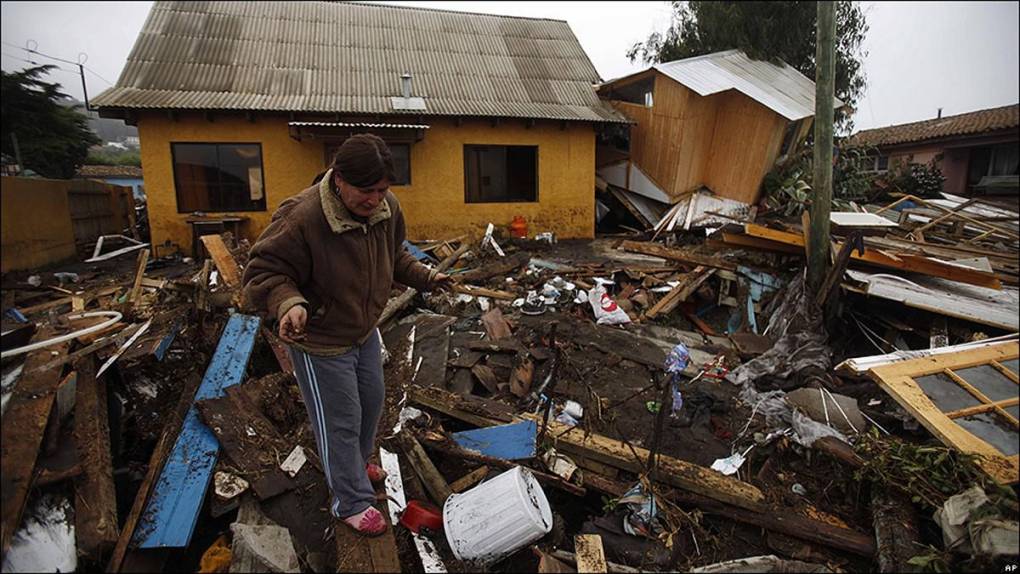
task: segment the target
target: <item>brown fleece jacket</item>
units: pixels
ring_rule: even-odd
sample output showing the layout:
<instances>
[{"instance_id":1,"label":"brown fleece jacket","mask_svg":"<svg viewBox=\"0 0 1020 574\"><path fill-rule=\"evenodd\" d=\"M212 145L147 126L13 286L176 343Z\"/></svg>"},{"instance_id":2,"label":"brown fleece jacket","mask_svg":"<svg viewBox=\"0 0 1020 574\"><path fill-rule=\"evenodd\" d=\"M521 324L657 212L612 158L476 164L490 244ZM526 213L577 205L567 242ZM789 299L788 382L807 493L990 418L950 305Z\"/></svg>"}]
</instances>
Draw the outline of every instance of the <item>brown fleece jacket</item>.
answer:
<instances>
[{"instance_id":1,"label":"brown fleece jacket","mask_svg":"<svg viewBox=\"0 0 1020 574\"><path fill-rule=\"evenodd\" d=\"M397 198L389 191L374 213L363 223L356 220L331 188L332 174L329 170L318 184L285 201L274 214L271 222L251 249L250 259L243 276L244 293L247 304L262 312L281 318L293 305L304 304L308 309L308 318L305 328L306 337L299 347L310 353L331 355L346 352L351 346L362 342L371 334L386 303L394 280L420 290L427 290L435 274L433 270L420 263L404 249L405 223Z\"/></svg>"}]
</instances>

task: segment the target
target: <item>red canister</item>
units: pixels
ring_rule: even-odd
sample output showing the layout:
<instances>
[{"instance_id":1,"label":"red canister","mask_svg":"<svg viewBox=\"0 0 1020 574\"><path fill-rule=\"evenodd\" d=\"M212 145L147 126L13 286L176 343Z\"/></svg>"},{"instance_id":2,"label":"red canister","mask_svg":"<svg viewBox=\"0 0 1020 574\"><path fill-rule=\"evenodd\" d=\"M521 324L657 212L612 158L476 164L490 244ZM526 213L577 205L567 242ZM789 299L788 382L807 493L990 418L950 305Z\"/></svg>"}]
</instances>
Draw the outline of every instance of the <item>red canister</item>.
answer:
<instances>
[{"instance_id":1,"label":"red canister","mask_svg":"<svg viewBox=\"0 0 1020 574\"><path fill-rule=\"evenodd\" d=\"M416 534L419 533L421 528L426 528L433 532L439 532L443 530L442 512L432 504L416 500L410 500L407 505L399 520L401 524Z\"/></svg>"}]
</instances>

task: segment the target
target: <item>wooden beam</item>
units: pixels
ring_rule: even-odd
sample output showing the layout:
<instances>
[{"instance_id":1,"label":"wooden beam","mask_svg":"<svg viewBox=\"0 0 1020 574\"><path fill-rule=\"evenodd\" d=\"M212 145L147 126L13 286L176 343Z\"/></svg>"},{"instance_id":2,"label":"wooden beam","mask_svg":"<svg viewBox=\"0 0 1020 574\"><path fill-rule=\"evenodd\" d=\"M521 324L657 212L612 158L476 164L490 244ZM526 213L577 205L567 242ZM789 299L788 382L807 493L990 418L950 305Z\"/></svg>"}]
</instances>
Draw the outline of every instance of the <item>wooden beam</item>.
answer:
<instances>
[{"instance_id":1,"label":"wooden beam","mask_svg":"<svg viewBox=\"0 0 1020 574\"><path fill-rule=\"evenodd\" d=\"M620 248L626 251L655 256L670 260L679 261L685 263L733 271L737 271L737 264L715 257L697 254L682 250L669 248L655 243L631 241L626 240L621 243Z\"/></svg>"},{"instance_id":2,"label":"wooden beam","mask_svg":"<svg viewBox=\"0 0 1020 574\"><path fill-rule=\"evenodd\" d=\"M518 298L515 294L503 291L494 290L463 284L455 284L453 287L453 292L466 294L478 297L486 297L501 300L513 301Z\"/></svg>"},{"instance_id":3,"label":"wooden beam","mask_svg":"<svg viewBox=\"0 0 1020 574\"><path fill-rule=\"evenodd\" d=\"M850 529L830 524L821 520L810 518L785 509L762 506L757 511L739 508L689 492L673 489L663 488L660 493L672 502L697 507L705 513L716 515L731 521L748 524L824 546L838 549L871 558L875 552L875 543L873 538ZM620 497L630 488L629 484L614 481L594 472L589 472L584 475L584 485L615 497Z\"/></svg>"},{"instance_id":4,"label":"wooden beam","mask_svg":"<svg viewBox=\"0 0 1020 574\"><path fill-rule=\"evenodd\" d=\"M434 502L441 508L453 492L445 479L435 466L415 437L408 433L401 433L399 441L405 455L424 485Z\"/></svg>"},{"instance_id":5,"label":"wooden beam","mask_svg":"<svg viewBox=\"0 0 1020 574\"><path fill-rule=\"evenodd\" d=\"M213 235L204 235L200 237L203 244L209 253L225 284L231 288L238 288L241 284L241 277L239 268L236 261L225 244L220 234Z\"/></svg>"},{"instance_id":6,"label":"wooden beam","mask_svg":"<svg viewBox=\"0 0 1020 574\"><path fill-rule=\"evenodd\" d=\"M114 547L118 539L119 531L116 494L114 482L108 418L107 387L105 378L96 379L96 363L93 354L76 361L75 368L78 374L74 429L74 438L84 471L75 483L75 509L76 539L78 555L96 561Z\"/></svg>"},{"instance_id":7,"label":"wooden beam","mask_svg":"<svg viewBox=\"0 0 1020 574\"><path fill-rule=\"evenodd\" d=\"M759 509L764 501L764 496L761 491L752 485L721 474L705 467L659 454L653 479L699 494L708 498L743 508L755 510ZM648 460L649 453L647 449L635 446L633 451L622 441L594 433L586 435L585 430L565 425L555 421L549 421L547 435L555 438L557 449L580 457L589 457L609 465L636 473L644 472L644 461ZM541 422L539 416L528 413L523 418Z\"/></svg>"},{"instance_id":8,"label":"wooden beam","mask_svg":"<svg viewBox=\"0 0 1020 574\"><path fill-rule=\"evenodd\" d=\"M151 251L147 248L140 250L137 260L137 267L132 289L127 302L133 306L137 306L140 296L145 269Z\"/></svg>"},{"instance_id":9,"label":"wooden beam","mask_svg":"<svg viewBox=\"0 0 1020 574\"><path fill-rule=\"evenodd\" d=\"M716 268L708 268L704 266L699 266L692 271L686 274L676 286L643 315L646 318L653 319L660 314L668 314L673 310L682 302L686 301L694 291L698 289L710 276L716 272Z\"/></svg>"},{"instance_id":10,"label":"wooden beam","mask_svg":"<svg viewBox=\"0 0 1020 574\"><path fill-rule=\"evenodd\" d=\"M488 474L490 469L487 465L482 465L450 484L450 489L455 493L460 493L471 488L485 478Z\"/></svg>"},{"instance_id":11,"label":"wooden beam","mask_svg":"<svg viewBox=\"0 0 1020 574\"><path fill-rule=\"evenodd\" d=\"M605 573L608 571L601 536L597 534L582 534L575 536L574 540L575 544L575 552L577 572L580 574L587 573Z\"/></svg>"},{"instance_id":12,"label":"wooden beam","mask_svg":"<svg viewBox=\"0 0 1020 574\"><path fill-rule=\"evenodd\" d=\"M0 513L0 555L5 554L20 523L31 487L36 463L54 401L57 387L61 381L61 367L37 370L37 367L50 360L52 351L59 357L66 354L70 346L69 341L30 352L25 361L22 375L17 382L0 424L0 479L2 502ZM46 327L38 330L32 341L43 341L58 334L53 328Z\"/></svg>"},{"instance_id":13,"label":"wooden beam","mask_svg":"<svg viewBox=\"0 0 1020 574\"><path fill-rule=\"evenodd\" d=\"M863 256L854 251L851 255L851 259L881 267L923 274L995 289L1001 289L1001 282L992 273L942 262L921 256L906 254L893 255L882 251L866 248ZM803 237L797 234L768 228L754 224L744 224L745 231L748 235L796 246L803 247L804 243ZM837 243L837 249L842 248L842 243Z\"/></svg>"},{"instance_id":14,"label":"wooden beam","mask_svg":"<svg viewBox=\"0 0 1020 574\"><path fill-rule=\"evenodd\" d=\"M409 288L404 292L388 301L379 318L377 325L382 326L405 307L407 306L417 293L417 289ZM436 268L440 272L444 272L450 268L463 255L471 248L470 244L464 241L459 248L452 254L441 262Z\"/></svg>"}]
</instances>

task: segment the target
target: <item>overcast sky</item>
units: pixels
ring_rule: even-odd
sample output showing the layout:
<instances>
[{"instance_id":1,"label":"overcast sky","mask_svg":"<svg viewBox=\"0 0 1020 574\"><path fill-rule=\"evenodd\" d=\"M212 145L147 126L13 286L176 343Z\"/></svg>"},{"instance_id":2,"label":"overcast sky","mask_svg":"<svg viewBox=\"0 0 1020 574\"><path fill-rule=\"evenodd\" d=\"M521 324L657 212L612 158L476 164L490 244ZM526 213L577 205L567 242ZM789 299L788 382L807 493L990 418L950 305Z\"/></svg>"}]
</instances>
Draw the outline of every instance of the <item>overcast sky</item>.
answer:
<instances>
[{"instance_id":1,"label":"overcast sky","mask_svg":"<svg viewBox=\"0 0 1020 574\"><path fill-rule=\"evenodd\" d=\"M868 52L864 66L869 85L855 117L857 130L933 118L941 106L944 116L1020 102L1020 2L864 2L870 29L864 46ZM22 51L29 40L40 53L78 62L80 52L88 55L86 77L89 93L95 95L116 81L151 6L151 2L3 2L0 6L2 21L2 68L11 71L30 65L22 60L51 61ZM668 2L547 2L397 1L388 3L468 11L567 20L603 79L611 79L642 69L642 65L629 63L624 53L632 44L668 27L670 11ZM57 63L65 70L52 73L51 80L60 82L69 94L80 99L83 94L75 65Z\"/></svg>"}]
</instances>

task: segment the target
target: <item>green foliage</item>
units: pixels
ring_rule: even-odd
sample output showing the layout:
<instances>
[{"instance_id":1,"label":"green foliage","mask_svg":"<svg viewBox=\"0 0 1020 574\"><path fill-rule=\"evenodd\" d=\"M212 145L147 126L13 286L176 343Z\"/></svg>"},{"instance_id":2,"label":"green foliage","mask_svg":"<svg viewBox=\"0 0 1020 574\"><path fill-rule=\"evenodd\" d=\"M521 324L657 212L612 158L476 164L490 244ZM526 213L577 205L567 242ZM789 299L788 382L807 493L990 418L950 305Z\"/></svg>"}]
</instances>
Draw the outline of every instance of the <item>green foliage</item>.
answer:
<instances>
[{"instance_id":1,"label":"green foliage","mask_svg":"<svg viewBox=\"0 0 1020 574\"><path fill-rule=\"evenodd\" d=\"M653 33L643 42L635 44L626 54L633 61L639 59L646 63L671 61L736 48L743 50L751 58L776 62L783 60L812 80L815 76L816 28L816 3L803 1L680 1L674 0L671 26L665 34ZM862 43L869 28L859 2L836 2L835 95L846 104L836 111L837 126L849 132L852 127L851 114L867 83L862 66L864 55Z\"/></svg>"},{"instance_id":2,"label":"green foliage","mask_svg":"<svg viewBox=\"0 0 1020 574\"><path fill-rule=\"evenodd\" d=\"M2 71L2 152L15 158L11 133L16 134L23 166L47 177L70 179L87 158L88 148L101 142L88 126L87 117L74 108L61 105L61 101L70 98L60 91L61 86L43 81L39 78L54 67L45 65L10 73Z\"/></svg>"},{"instance_id":3,"label":"green foliage","mask_svg":"<svg viewBox=\"0 0 1020 574\"><path fill-rule=\"evenodd\" d=\"M140 152L137 150L113 151L103 150L89 152L86 162L89 165L107 165L130 166L141 167Z\"/></svg>"},{"instance_id":4,"label":"green foliage","mask_svg":"<svg viewBox=\"0 0 1020 574\"><path fill-rule=\"evenodd\" d=\"M764 190L765 202L770 211L781 211L784 216L798 215L809 207L811 195L810 177L804 173L804 169L802 165L789 170L774 170L766 175L762 185Z\"/></svg>"},{"instance_id":5,"label":"green foliage","mask_svg":"<svg viewBox=\"0 0 1020 574\"><path fill-rule=\"evenodd\" d=\"M948 498L975 485L982 487L994 505L1007 509L1017 505L1017 495L1010 488L999 485L976 465L977 455L963 453L945 446L909 443L891 437L881 438L873 428L870 433L862 434L855 446L855 451L864 461L863 466L855 472L855 480L871 480L888 487L896 489L910 496L912 501L931 510L940 509Z\"/></svg>"},{"instance_id":6,"label":"green foliage","mask_svg":"<svg viewBox=\"0 0 1020 574\"><path fill-rule=\"evenodd\" d=\"M762 185L762 194L769 209L781 211L784 216L798 215L811 204L813 181L813 154L811 149L805 148L784 162L778 164L764 177ZM837 150L833 170L832 209L838 211L851 211L850 202L865 203L871 200L874 189L875 173L868 170L867 157L874 151L866 147L846 150Z\"/></svg>"},{"instance_id":7,"label":"green foliage","mask_svg":"<svg viewBox=\"0 0 1020 574\"><path fill-rule=\"evenodd\" d=\"M927 552L913 557L907 561L910 564L919 567L922 572L945 573L950 572L949 564L951 557L947 552L941 551L929 545L926 548Z\"/></svg>"},{"instance_id":8,"label":"green foliage","mask_svg":"<svg viewBox=\"0 0 1020 574\"><path fill-rule=\"evenodd\" d=\"M937 197L943 190L945 179L934 160L930 164L911 164L894 172L890 183L903 192L920 197Z\"/></svg>"}]
</instances>

